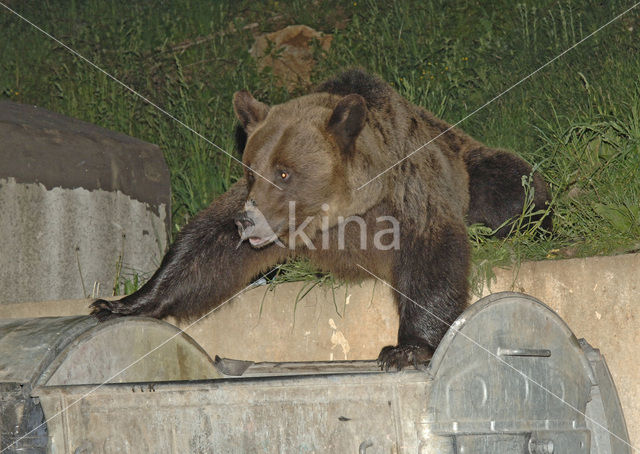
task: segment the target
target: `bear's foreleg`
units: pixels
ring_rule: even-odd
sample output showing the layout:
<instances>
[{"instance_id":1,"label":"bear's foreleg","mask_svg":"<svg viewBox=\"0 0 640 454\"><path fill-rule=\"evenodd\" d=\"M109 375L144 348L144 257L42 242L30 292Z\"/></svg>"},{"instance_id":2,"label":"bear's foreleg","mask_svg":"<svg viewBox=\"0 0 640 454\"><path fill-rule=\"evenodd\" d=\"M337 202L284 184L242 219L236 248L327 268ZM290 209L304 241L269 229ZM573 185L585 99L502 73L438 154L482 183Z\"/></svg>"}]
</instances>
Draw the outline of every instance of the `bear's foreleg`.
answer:
<instances>
[{"instance_id":1,"label":"bear's foreleg","mask_svg":"<svg viewBox=\"0 0 640 454\"><path fill-rule=\"evenodd\" d=\"M117 301L97 300L91 305L93 315L102 321L117 316L132 315L162 318L170 315L182 319L196 317L221 304L248 285L253 277L284 260L287 254L286 249L273 245L260 249L253 249L246 241L241 243L234 220L242 210L247 196L246 184L243 178L182 229L164 257L160 266L148 282L136 292Z\"/></svg>"},{"instance_id":2,"label":"bear's foreleg","mask_svg":"<svg viewBox=\"0 0 640 454\"><path fill-rule=\"evenodd\" d=\"M467 300L470 251L465 225L440 225L437 230L430 235L417 236L403 235L401 246L394 264L392 283L398 308L400 323L398 335L398 345L384 347L378 358L379 365L384 369L395 368L399 370L410 364L416 365L428 361L451 324L462 313Z\"/></svg>"}]
</instances>

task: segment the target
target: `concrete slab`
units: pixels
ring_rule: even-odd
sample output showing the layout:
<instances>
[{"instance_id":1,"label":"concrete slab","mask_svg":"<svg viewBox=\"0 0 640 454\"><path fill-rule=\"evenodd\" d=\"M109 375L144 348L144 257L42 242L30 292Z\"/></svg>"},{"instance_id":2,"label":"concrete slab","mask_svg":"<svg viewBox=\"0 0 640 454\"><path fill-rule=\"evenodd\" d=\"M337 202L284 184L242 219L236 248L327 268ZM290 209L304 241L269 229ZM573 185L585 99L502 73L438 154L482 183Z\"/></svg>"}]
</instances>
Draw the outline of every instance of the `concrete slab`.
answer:
<instances>
[{"instance_id":1,"label":"concrete slab","mask_svg":"<svg viewBox=\"0 0 640 454\"><path fill-rule=\"evenodd\" d=\"M168 170L160 149L155 145L36 107L9 102L0 102L0 246L0 294L4 295L2 303L112 295L116 274L116 266L121 260L124 273L144 275L155 270L162 259L170 230L170 186Z\"/></svg>"}]
</instances>

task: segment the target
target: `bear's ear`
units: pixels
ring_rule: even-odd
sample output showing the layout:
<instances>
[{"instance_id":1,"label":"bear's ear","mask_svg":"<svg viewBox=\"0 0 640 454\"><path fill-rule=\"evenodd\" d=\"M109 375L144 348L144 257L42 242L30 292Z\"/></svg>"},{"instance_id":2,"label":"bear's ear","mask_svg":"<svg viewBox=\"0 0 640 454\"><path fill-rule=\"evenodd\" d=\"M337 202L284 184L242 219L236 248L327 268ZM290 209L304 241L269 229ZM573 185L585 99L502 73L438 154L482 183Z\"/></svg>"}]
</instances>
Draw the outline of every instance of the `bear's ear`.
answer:
<instances>
[{"instance_id":1,"label":"bear's ear","mask_svg":"<svg viewBox=\"0 0 640 454\"><path fill-rule=\"evenodd\" d=\"M334 109L327 125L328 129L334 137L337 143L344 152L351 151L356 138L359 135L365 124L367 113L366 103L363 97L357 94L351 94L342 98Z\"/></svg>"},{"instance_id":2,"label":"bear's ear","mask_svg":"<svg viewBox=\"0 0 640 454\"><path fill-rule=\"evenodd\" d=\"M256 125L265 119L269 110L269 106L256 100L248 91L237 91L233 97L233 105L235 113L245 131L249 134L255 129Z\"/></svg>"}]
</instances>

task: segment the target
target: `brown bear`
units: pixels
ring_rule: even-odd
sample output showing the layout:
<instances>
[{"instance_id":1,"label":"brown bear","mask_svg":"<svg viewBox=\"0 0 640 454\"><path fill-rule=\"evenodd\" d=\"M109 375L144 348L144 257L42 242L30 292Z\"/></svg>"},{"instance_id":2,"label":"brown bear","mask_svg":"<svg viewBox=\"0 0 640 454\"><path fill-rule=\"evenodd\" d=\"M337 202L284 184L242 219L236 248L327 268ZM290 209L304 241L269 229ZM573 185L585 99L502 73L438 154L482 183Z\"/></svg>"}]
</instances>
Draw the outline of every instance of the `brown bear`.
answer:
<instances>
[{"instance_id":1,"label":"brown bear","mask_svg":"<svg viewBox=\"0 0 640 454\"><path fill-rule=\"evenodd\" d=\"M531 166L512 153L487 148L458 129L451 127L429 112L404 100L389 84L360 70L350 70L320 85L315 92L272 107L255 100L247 91L234 94L234 110L246 134L243 158L246 175L181 230L153 277L138 291L117 301L96 300L92 305L94 315L101 320L126 315L191 318L208 312L244 288L254 276L293 256L306 256L318 267L344 280L378 277L393 287L400 320L397 345L383 348L377 360L383 369L400 368L428 360L451 323L458 317L467 302L470 249L465 223L481 222L505 235L510 227L504 223L522 212L525 195L521 178L532 174ZM537 172L532 175L535 208L544 210L549 198L547 187ZM551 226L548 216L541 224L549 230Z\"/></svg>"}]
</instances>

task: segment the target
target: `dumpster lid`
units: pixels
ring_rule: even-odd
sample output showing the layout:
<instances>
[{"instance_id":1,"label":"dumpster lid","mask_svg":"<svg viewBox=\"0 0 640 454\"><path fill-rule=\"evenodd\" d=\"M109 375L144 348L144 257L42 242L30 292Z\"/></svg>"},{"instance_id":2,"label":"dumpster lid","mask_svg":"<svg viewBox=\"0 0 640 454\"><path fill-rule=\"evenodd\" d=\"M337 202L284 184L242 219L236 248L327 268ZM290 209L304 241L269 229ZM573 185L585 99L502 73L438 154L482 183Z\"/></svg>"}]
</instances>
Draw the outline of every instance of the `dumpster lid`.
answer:
<instances>
[{"instance_id":1,"label":"dumpster lid","mask_svg":"<svg viewBox=\"0 0 640 454\"><path fill-rule=\"evenodd\" d=\"M74 317L49 317L29 319L0 320L0 382L28 384L33 388L37 385L95 384L109 382L161 381L221 378L209 356L192 338L171 324L151 318L135 317L123 317L100 323L90 316Z\"/></svg>"},{"instance_id":2,"label":"dumpster lid","mask_svg":"<svg viewBox=\"0 0 640 454\"><path fill-rule=\"evenodd\" d=\"M73 338L95 326L98 322L92 317L76 316L74 317L48 317L28 319L12 319L0 320L0 382L27 383L33 385L45 369Z\"/></svg>"}]
</instances>

